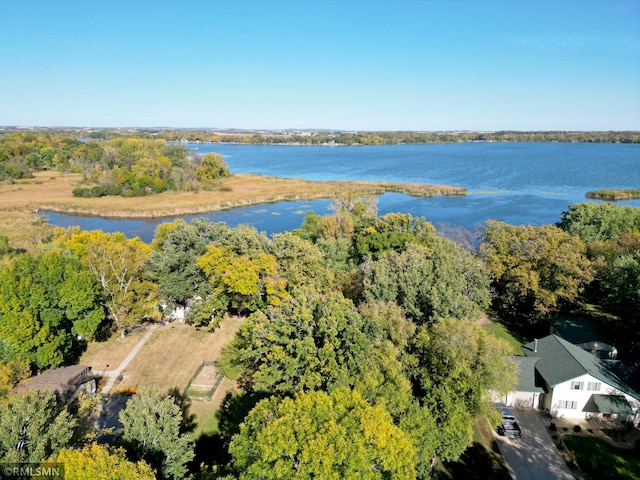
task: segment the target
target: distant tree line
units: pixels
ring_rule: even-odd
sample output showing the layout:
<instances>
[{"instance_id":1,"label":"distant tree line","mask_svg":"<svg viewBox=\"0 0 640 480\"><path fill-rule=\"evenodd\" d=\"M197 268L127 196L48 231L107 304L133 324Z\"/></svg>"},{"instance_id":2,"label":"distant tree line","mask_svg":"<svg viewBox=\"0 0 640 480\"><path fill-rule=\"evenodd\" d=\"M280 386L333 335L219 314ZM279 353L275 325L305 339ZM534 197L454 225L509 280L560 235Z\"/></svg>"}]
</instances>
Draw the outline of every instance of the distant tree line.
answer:
<instances>
[{"instance_id":1,"label":"distant tree line","mask_svg":"<svg viewBox=\"0 0 640 480\"><path fill-rule=\"evenodd\" d=\"M554 142L577 143L640 143L640 132L577 132L559 131L533 132L511 131L483 132L425 132L403 131L357 132L322 132L292 133L284 134L263 132L259 133L237 133L229 134L206 131L158 131L153 134L171 141L201 142L212 143L269 144L332 145L375 145L420 144L477 142Z\"/></svg>"}]
</instances>

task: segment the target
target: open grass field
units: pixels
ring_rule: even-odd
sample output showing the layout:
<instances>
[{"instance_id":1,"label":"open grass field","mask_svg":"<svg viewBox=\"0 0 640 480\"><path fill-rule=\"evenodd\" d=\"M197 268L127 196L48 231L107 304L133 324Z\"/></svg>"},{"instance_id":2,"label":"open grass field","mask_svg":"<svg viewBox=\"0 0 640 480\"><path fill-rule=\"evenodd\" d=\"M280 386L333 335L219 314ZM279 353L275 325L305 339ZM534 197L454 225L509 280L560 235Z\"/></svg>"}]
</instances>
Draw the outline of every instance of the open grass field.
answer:
<instances>
[{"instance_id":1,"label":"open grass field","mask_svg":"<svg viewBox=\"0 0 640 480\"><path fill-rule=\"evenodd\" d=\"M112 335L107 341L99 342L89 342L87 349L79 360L79 364L91 366L93 371L99 374L104 371L110 371L116 369L122 361L129 353L141 338L144 334L144 330L139 330L130 334L123 338L118 334Z\"/></svg>"},{"instance_id":2,"label":"open grass field","mask_svg":"<svg viewBox=\"0 0 640 480\"><path fill-rule=\"evenodd\" d=\"M213 332L198 330L191 326L178 323L173 323L157 329L127 367L122 385L138 388L153 387L161 392L165 392L173 388L183 391L201 363L206 360L213 361L219 357L223 348L234 336L243 321L236 317L228 317L222 321L219 327Z\"/></svg>"}]
</instances>

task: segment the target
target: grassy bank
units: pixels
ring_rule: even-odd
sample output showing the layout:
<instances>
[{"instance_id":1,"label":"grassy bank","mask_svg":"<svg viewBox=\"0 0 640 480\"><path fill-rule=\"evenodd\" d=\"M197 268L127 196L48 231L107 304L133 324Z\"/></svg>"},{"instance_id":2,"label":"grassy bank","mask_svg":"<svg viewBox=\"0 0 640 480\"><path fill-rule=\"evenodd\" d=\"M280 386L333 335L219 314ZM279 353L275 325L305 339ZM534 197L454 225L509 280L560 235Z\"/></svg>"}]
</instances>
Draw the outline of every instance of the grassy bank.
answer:
<instances>
[{"instance_id":1,"label":"grassy bank","mask_svg":"<svg viewBox=\"0 0 640 480\"><path fill-rule=\"evenodd\" d=\"M0 185L0 235L8 235L12 247L28 250L34 249L51 235L51 229L37 214L38 210L72 214L118 218L157 218L210 212L237 207L289 200L307 200L333 197L344 193L373 194L382 194L386 192L397 192L415 196L464 195L468 192L462 187L381 182L343 181L319 182L244 174L219 180L212 189L195 192L167 192L141 197L127 198L114 196L97 198L77 198L72 195L72 189L82 185L81 175L55 172L37 172L33 178L20 180L13 183Z\"/></svg>"},{"instance_id":2,"label":"grassy bank","mask_svg":"<svg viewBox=\"0 0 640 480\"><path fill-rule=\"evenodd\" d=\"M387 192L398 192L416 196L465 195L467 191L461 187L380 182L344 181L316 182L298 179L292 179L244 174L221 179L211 189L194 192L166 192L140 197L127 198L115 196L96 198L74 198L71 191L82 183L79 175L50 172L39 172L34 178L18 181L13 184L0 186L0 210L36 211L40 210L118 218L152 218L209 212L236 207L288 200L304 200L333 197L344 193L379 194Z\"/></svg>"},{"instance_id":3,"label":"grassy bank","mask_svg":"<svg viewBox=\"0 0 640 480\"><path fill-rule=\"evenodd\" d=\"M604 189L602 190L586 192L586 198L610 201L629 200L640 199L640 189Z\"/></svg>"}]
</instances>

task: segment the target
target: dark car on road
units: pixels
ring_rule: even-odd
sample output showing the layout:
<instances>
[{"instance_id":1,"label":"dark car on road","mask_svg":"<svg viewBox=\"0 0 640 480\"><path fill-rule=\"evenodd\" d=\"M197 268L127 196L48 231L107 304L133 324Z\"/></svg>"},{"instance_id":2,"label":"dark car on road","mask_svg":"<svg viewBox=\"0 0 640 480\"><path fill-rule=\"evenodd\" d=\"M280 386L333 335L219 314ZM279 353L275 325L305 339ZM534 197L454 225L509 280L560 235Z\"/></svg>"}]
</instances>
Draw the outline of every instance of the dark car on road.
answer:
<instances>
[{"instance_id":1,"label":"dark car on road","mask_svg":"<svg viewBox=\"0 0 640 480\"><path fill-rule=\"evenodd\" d=\"M501 411L502 415L501 425L498 426L497 431L499 435L504 436L511 438L520 438L522 434L521 429L517 422L513 413L506 405L502 404L496 404L496 407Z\"/></svg>"}]
</instances>

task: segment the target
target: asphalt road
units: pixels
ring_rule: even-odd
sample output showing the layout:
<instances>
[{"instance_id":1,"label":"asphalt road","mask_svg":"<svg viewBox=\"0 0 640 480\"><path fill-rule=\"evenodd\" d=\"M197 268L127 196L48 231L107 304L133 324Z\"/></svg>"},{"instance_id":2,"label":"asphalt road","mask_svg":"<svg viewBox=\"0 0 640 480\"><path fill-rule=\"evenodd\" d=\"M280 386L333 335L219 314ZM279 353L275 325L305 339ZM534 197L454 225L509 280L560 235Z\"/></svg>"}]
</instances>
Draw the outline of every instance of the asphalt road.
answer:
<instances>
[{"instance_id":1,"label":"asphalt road","mask_svg":"<svg viewBox=\"0 0 640 480\"><path fill-rule=\"evenodd\" d=\"M496 435L498 446L510 473L515 480L576 480L571 472L554 443L538 413L534 411L514 409L514 415L522 430L522 437L518 439L510 439Z\"/></svg>"}]
</instances>

